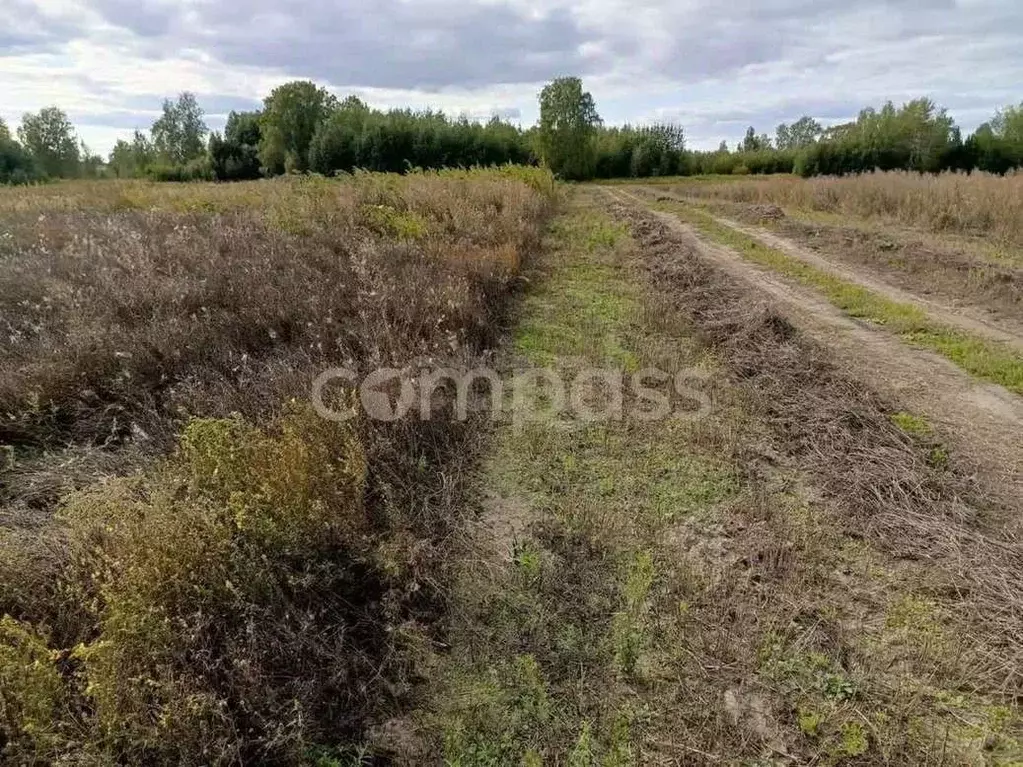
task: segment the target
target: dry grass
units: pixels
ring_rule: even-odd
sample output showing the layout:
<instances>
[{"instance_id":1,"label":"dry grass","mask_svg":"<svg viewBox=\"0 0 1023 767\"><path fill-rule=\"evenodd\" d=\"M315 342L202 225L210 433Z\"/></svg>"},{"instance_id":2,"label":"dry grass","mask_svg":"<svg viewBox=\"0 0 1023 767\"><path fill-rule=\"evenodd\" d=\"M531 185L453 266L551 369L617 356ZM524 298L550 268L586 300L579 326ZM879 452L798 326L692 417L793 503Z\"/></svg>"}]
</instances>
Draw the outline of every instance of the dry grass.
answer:
<instances>
[{"instance_id":1,"label":"dry grass","mask_svg":"<svg viewBox=\"0 0 1023 767\"><path fill-rule=\"evenodd\" d=\"M785 207L827 212L859 217L885 219L933 231L982 235L1017 245L1023 243L1023 174L1016 172L1002 177L985 173L926 175L907 172L884 172L837 178L831 177L804 180L793 177L769 177L747 181L718 183L679 183L676 188L679 192L693 197L759 204L773 204Z\"/></svg>"},{"instance_id":2,"label":"dry grass","mask_svg":"<svg viewBox=\"0 0 1023 767\"><path fill-rule=\"evenodd\" d=\"M758 475L780 459L805 474L827 506L792 520L779 541L760 530L761 563L772 568L771 593L791 610L791 619L778 621L775 635L759 648L762 678L794 704L787 712L809 743L820 743L818 713L853 708L863 733L841 733L825 763L839 756L860 756L858 763L1007 763L1018 757L1021 722L1011 713L1023 683L1023 637L1020 633L1023 552L1013 531L991 521L1003 518L975 483L970 468L951 460L933 434L841 372L822 347L803 337L746 290L699 260L659 220L620 206L617 215L631 221L636 239L643 245L654 283L672 296L671 306L689 320L746 396L754 418L767 426L766 443L745 438L745 463ZM867 607L881 596L889 603L880 632ZM762 625L770 615L763 593L747 619ZM728 612L742 614L743 604L736 592L720 596ZM822 684L826 700L810 703L806 693Z\"/></svg>"},{"instance_id":3,"label":"dry grass","mask_svg":"<svg viewBox=\"0 0 1023 767\"><path fill-rule=\"evenodd\" d=\"M303 407L312 377L330 366L403 366L415 359L477 361L494 341L520 261L536 246L553 185L541 171L501 171L274 181L226 186L78 183L0 192L0 314L6 324L0 344L0 443L5 446L0 545L0 737L0 753L13 763L142 764L333 763L367 724L406 695L421 672L417 660L442 606L446 543L464 511L465 472L479 448L482 424L444 421L330 424Z\"/></svg>"}]
</instances>

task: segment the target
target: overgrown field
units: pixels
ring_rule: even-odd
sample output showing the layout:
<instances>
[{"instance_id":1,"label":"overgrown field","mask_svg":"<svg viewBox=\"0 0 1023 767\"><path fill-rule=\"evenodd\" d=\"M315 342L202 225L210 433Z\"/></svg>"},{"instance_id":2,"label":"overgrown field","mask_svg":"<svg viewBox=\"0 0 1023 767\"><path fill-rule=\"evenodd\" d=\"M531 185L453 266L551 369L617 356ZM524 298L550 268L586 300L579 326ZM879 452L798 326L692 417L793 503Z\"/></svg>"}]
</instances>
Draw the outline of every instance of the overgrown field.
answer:
<instances>
[{"instance_id":1,"label":"overgrown field","mask_svg":"<svg viewBox=\"0 0 1023 767\"><path fill-rule=\"evenodd\" d=\"M791 176L782 176L716 183L679 181L677 190L686 195L705 199L758 204L774 204L782 207L882 220L924 228L933 231L989 236L1018 246L1023 244L1023 174L1012 172L1003 177L980 172L931 175L897 171L841 177L829 177L804 180Z\"/></svg>"},{"instance_id":2,"label":"overgrown field","mask_svg":"<svg viewBox=\"0 0 1023 767\"><path fill-rule=\"evenodd\" d=\"M1019 763L1022 726L1016 705L1020 679L1019 612L1014 599L1020 555L1012 524L1001 530L994 521L1004 513L936 425L865 385L839 356L794 326L755 291L719 269L655 213L599 189L583 188L563 208L534 267L510 354L566 378L594 367L628 374L651 368L684 379L711 404L700 416L690 393L667 418L593 421L563 412L499 427L486 469L487 504L452 589L452 629L427 702L402 720L401 763L459 765L978 765Z\"/></svg>"},{"instance_id":3,"label":"overgrown field","mask_svg":"<svg viewBox=\"0 0 1023 767\"><path fill-rule=\"evenodd\" d=\"M424 359L474 364L493 346L522 259L535 247L554 192L550 175L534 169L392 176L362 174L340 181L285 179L225 186L98 182L0 190L0 440L5 454L0 496L0 755L10 764L332 764L347 757L342 744L364 742L366 723L382 720L416 685L442 604L448 542L465 509L466 476L486 432L478 420L328 421L308 405L312 377L334 365L365 371Z\"/></svg>"},{"instance_id":4,"label":"overgrown field","mask_svg":"<svg viewBox=\"0 0 1023 767\"><path fill-rule=\"evenodd\" d=\"M911 177L894 174L836 180L704 180L558 190L545 170L511 169L273 180L229 185L81 182L0 192L0 763L33 765L457 765L1007 765L1023 763L1023 548L1020 544L1023 432L1023 271L1008 210L1019 206L1019 177ZM392 367L408 381L440 368L496 372L511 420L475 410L457 419L458 387L447 386L397 420L370 418L347 387L328 387L327 404L354 417L331 421L314 408L313 378L338 366L363 374ZM397 386L377 389L388 405L400 398ZM1002 206L982 220L984 194Z\"/></svg>"}]
</instances>

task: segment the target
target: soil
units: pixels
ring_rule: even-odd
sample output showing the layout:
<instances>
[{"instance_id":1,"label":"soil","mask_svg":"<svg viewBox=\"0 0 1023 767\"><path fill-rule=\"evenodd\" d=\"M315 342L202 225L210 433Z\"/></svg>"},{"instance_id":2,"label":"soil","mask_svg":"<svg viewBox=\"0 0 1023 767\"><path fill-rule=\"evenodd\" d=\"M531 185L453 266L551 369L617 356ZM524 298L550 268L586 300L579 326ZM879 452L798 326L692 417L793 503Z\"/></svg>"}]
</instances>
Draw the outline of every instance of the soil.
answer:
<instances>
[{"instance_id":1,"label":"soil","mask_svg":"<svg viewBox=\"0 0 1023 767\"><path fill-rule=\"evenodd\" d=\"M975 380L948 360L934 353L908 346L894 336L869 324L849 318L814 290L794 284L776 273L748 262L731 249L706 241L685 223L669 213L649 211L678 237L680 242L729 276L750 286L801 331L831 349L842 367L869 387L883 391L906 410L925 417L959 451L965 454L1007 498L1023 499L1023 401L1001 387ZM842 274L818 256L800 250L767 231L764 242L794 255L798 252L814 264ZM938 316L943 320L958 319L961 328L966 317L946 312ZM642 206L640 199L618 189L614 194ZM1023 345L1023 337L1001 330L1005 337ZM888 287L885 294L903 301L902 293ZM731 223L747 232L753 228ZM882 284L868 279L869 287Z\"/></svg>"},{"instance_id":2,"label":"soil","mask_svg":"<svg viewBox=\"0 0 1023 767\"><path fill-rule=\"evenodd\" d=\"M939 238L882 226L875 230L859 226L832 225L786 217L780 209L765 213L770 206L720 202L709 207L719 222L812 265L898 301L916 304L947 324L1020 347L1023 342L1023 270L1018 265L953 246ZM685 202L684 198L640 188L640 192L659 200Z\"/></svg>"}]
</instances>

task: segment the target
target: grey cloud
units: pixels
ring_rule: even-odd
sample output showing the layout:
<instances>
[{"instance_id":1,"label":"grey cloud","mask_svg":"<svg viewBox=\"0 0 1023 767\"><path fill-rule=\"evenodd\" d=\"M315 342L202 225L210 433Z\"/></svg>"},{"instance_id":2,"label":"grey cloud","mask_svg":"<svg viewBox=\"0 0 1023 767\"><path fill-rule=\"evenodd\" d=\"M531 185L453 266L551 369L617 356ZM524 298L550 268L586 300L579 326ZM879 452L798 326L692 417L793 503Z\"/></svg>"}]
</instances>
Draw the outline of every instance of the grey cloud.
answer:
<instances>
[{"instance_id":1,"label":"grey cloud","mask_svg":"<svg viewBox=\"0 0 1023 767\"><path fill-rule=\"evenodd\" d=\"M68 116L76 126L96 126L122 129L130 131L134 129L147 130L155 119L152 115L118 111L94 113L71 112Z\"/></svg>"},{"instance_id":2,"label":"grey cloud","mask_svg":"<svg viewBox=\"0 0 1023 767\"><path fill-rule=\"evenodd\" d=\"M163 3L143 0L101 0L92 6L108 24L127 29L140 36L151 37L168 34L175 25L178 15L174 7Z\"/></svg>"},{"instance_id":3,"label":"grey cloud","mask_svg":"<svg viewBox=\"0 0 1023 767\"><path fill-rule=\"evenodd\" d=\"M538 17L501 2L481 4L473 0L384 0L370 5L347 0L300 0L286 4L273 0L252 0L241 13L237 5L209 0L183 7L158 0L89 0L105 19L133 31L149 56L178 55L182 49L201 49L222 62L268 69L329 82L337 86L430 91L543 81L560 74L615 75L643 86L642 78L683 79L728 77L750 67L787 59L806 68L827 65L829 56L889 41L908 40L935 34L954 35L962 48L986 35L1023 29L1023 3L993 1L962 7L954 0L736 0L723 7L715 0L655 0L632 7L610 3L601 13L581 16L561 0ZM654 46L646 36L652 30L634 22L640 16L653 20L652 29L661 38Z\"/></svg>"},{"instance_id":4,"label":"grey cloud","mask_svg":"<svg viewBox=\"0 0 1023 767\"><path fill-rule=\"evenodd\" d=\"M156 57L184 47L199 47L230 64L264 67L344 85L382 88L434 90L452 86L469 87L542 80L561 72L587 73L591 66L576 51L585 38L567 10L555 10L538 17L524 15L507 4L481 5L450 0L411 3L400 0L386 0L372 5L320 0L289 4L258 0L247 5L242 19L236 5L216 3L193 6L194 18L174 23L123 0L94 0L93 6L108 19L116 16L119 23L143 39L143 47Z\"/></svg>"},{"instance_id":5,"label":"grey cloud","mask_svg":"<svg viewBox=\"0 0 1023 767\"><path fill-rule=\"evenodd\" d=\"M522 110L516 107L505 107L492 110L491 115L496 116L505 121L513 121L520 120L522 116Z\"/></svg>"},{"instance_id":6,"label":"grey cloud","mask_svg":"<svg viewBox=\"0 0 1023 767\"><path fill-rule=\"evenodd\" d=\"M231 69L236 88L240 66L258 74L308 78L332 84L339 93L357 92L371 102L382 97L372 89L419 91L416 102L455 100L485 120L494 104L503 118L516 120L535 103L533 85L562 74L579 74L595 93L601 113L610 105L618 121L640 119L645 113L669 114L696 133L727 135L752 123L760 131L808 113L828 123L853 118L861 107L927 95L956 114L987 114L1022 95L1014 90L1023 79L1023 1L1006 0L731 0L608 0L544 0L544 13L530 14L519 0L381 0L372 4L350 0L253 0L243 6L214 0L83 0L91 11L75 15L80 26L99 16L130 34L116 33L118 55L186 60L216 84L218 68ZM63 42L92 32L49 17L29 0L6 0L23 24L0 31L0 54L56 49ZM171 92L135 97L121 96L116 72L109 79L74 86L122 113L86 117L110 126L159 110L163 96L175 96L176 82L146 86ZM199 101L210 116L259 107L255 100L202 96ZM496 86L477 103L448 91L485 89ZM107 38L93 36L89 42L103 47Z\"/></svg>"},{"instance_id":7,"label":"grey cloud","mask_svg":"<svg viewBox=\"0 0 1023 767\"><path fill-rule=\"evenodd\" d=\"M232 111L242 112L259 110L262 106L261 101L247 98L228 95L205 95L198 97L199 105L207 115L225 115ZM177 91L161 95L127 96L120 100L122 105L127 109L142 112L156 113L161 111L164 99L174 99L179 95Z\"/></svg>"},{"instance_id":8,"label":"grey cloud","mask_svg":"<svg viewBox=\"0 0 1023 767\"><path fill-rule=\"evenodd\" d=\"M85 33L77 25L64 19L52 17L43 11L30 0L6 0L3 14L7 27L0 30L0 56L10 56L19 54L49 52Z\"/></svg>"}]
</instances>

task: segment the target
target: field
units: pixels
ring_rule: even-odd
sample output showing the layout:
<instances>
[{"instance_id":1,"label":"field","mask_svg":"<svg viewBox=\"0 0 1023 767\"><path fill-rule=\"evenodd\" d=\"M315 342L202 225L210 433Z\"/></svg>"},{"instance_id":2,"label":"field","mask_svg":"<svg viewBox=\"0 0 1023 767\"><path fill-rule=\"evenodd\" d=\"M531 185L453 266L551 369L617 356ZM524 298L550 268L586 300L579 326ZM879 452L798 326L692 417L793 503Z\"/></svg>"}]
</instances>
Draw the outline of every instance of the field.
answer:
<instances>
[{"instance_id":1,"label":"field","mask_svg":"<svg viewBox=\"0 0 1023 767\"><path fill-rule=\"evenodd\" d=\"M450 541L466 510L466 477L481 438L474 421L333 422L317 415L309 401L312 377L335 365L364 371L429 358L471 364L492 345L523 254L536 247L553 184L542 171L396 176L359 175L343 183L309 180L190 186L125 183L70 184L0 192L0 298L3 319L0 440L5 446L0 553L0 744L9 763L173 764L304 763L342 743L360 741L364 727L400 700L419 675L417 648L428 646L443 602Z\"/></svg>"},{"instance_id":2,"label":"field","mask_svg":"<svg viewBox=\"0 0 1023 767\"><path fill-rule=\"evenodd\" d=\"M880 175L841 179L702 179L561 187L541 169L277 179L228 185L82 182L0 191L1 441L7 459L0 486L0 752L11 764L554 765L708 764L1007 765L1023 762L1023 528L1023 351L1021 177ZM312 380L339 366L362 374L393 368L385 411L402 402L397 379L421 386L438 369L495 373L463 418L458 386L440 386L402 417L381 418L349 387L328 388L326 419Z\"/></svg>"}]
</instances>

